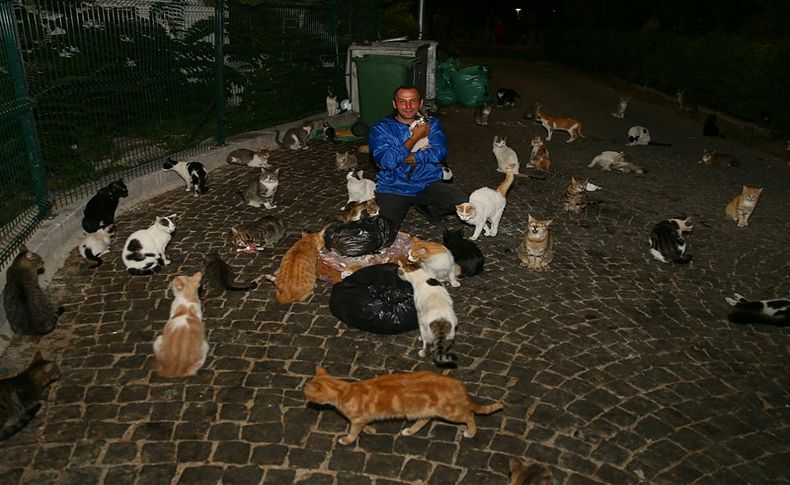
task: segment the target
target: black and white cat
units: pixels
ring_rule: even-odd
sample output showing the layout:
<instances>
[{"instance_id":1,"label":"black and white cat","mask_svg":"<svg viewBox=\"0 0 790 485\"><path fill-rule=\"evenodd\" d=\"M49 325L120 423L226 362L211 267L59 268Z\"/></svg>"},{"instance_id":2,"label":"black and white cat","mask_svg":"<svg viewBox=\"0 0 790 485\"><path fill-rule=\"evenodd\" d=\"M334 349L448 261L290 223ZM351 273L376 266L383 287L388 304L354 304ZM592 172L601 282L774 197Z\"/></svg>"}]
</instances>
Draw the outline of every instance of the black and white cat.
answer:
<instances>
[{"instance_id":1,"label":"black and white cat","mask_svg":"<svg viewBox=\"0 0 790 485\"><path fill-rule=\"evenodd\" d=\"M517 104L517 99L521 97L515 90L508 88L499 88L496 93L496 99L497 107L514 106Z\"/></svg>"},{"instance_id":2,"label":"black and white cat","mask_svg":"<svg viewBox=\"0 0 790 485\"><path fill-rule=\"evenodd\" d=\"M173 159L169 159L163 163L163 171L173 171L179 175L185 182L187 192L194 190L194 196L197 197L202 194L206 193L207 172L204 165L199 162L194 162L177 161Z\"/></svg>"},{"instance_id":3,"label":"black and white cat","mask_svg":"<svg viewBox=\"0 0 790 485\"><path fill-rule=\"evenodd\" d=\"M667 263L686 264L691 262L694 257L686 254L687 245L683 235L692 231L693 225L690 217L669 219L660 222L654 226L649 237L650 251L651 255L656 259L662 262Z\"/></svg>"},{"instance_id":4,"label":"black and white cat","mask_svg":"<svg viewBox=\"0 0 790 485\"><path fill-rule=\"evenodd\" d=\"M326 104L327 114L330 118L339 114L339 107L338 103L337 98L331 86L327 90Z\"/></svg>"},{"instance_id":5,"label":"black and white cat","mask_svg":"<svg viewBox=\"0 0 790 485\"><path fill-rule=\"evenodd\" d=\"M734 307L732 311L728 316L729 321L738 324L764 324L782 327L790 326L790 299L756 300L749 300L736 292L733 298L725 297L726 302L730 305Z\"/></svg>"},{"instance_id":6,"label":"black and white cat","mask_svg":"<svg viewBox=\"0 0 790 485\"><path fill-rule=\"evenodd\" d=\"M243 149L236 149L229 153L226 159L226 163L233 165L238 165L252 167L269 167L269 150L262 148L256 151L242 148Z\"/></svg>"},{"instance_id":7,"label":"black and white cat","mask_svg":"<svg viewBox=\"0 0 790 485\"><path fill-rule=\"evenodd\" d=\"M82 222L83 229L88 233L96 232L100 228L114 223L114 215L119 203L119 199L129 195L127 187L122 180L117 180L99 190L88 202L84 210L84 216Z\"/></svg>"},{"instance_id":8,"label":"black and white cat","mask_svg":"<svg viewBox=\"0 0 790 485\"><path fill-rule=\"evenodd\" d=\"M337 143L337 136L335 128L330 125L328 121L324 121L321 125L323 139L332 143Z\"/></svg>"},{"instance_id":9,"label":"black and white cat","mask_svg":"<svg viewBox=\"0 0 790 485\"><path fill-rule=\"evenodd\" d=\"M627 135L628 141L625 146L644 145L650 145L671 146L669 143L657 142L652 141L650 133L648 129L642 126L637 125L630 128Z\"/></svg>"},{"instance_id":10,"label":"black and white cat","mask_svg":"<svg viewBox=\"0 0 790 485\"><path fill-rule=\"evenodd\" d=\"M176 216L173 214L165 217L157 217L154 223L149 228L136 231L129 236L125 242L122 257L123 262L129 274L134 275L149 275L160 271L165 266L170 264L170 260L165 256L165 250L177 225L171 220Z\"/></svg>"},{"instance_id":11,"label":"black and white cat","mask_svg":"<svg viewBox=\"0 0 790 485\"><path fill-rule=\"evenodd\" d=\"M252 181L248 185L244 192L236 192L243 199L246 204L256 208L262 205L267 209L272 209L278 207L274 204L274 200L279 184L279 168L273 170L263 166L259 175Z\"/></svg>"},{"instance_id":12,"label":"black and white cat","mask_svg":"<svg viewBox=\"0 0 790 485\"><path fill-rule=\"evenodd\" d=\"M360 170L355 174L353 171L348 172L346 177L347 181L348 201L342 211L349 207L354 203L363 202L375 197L375 191L376 185L374 181L369 179L364 178L364 171Z\"/></svg>"},{"instance_id":13,"label":"black and white cat","mask_svg":"<svg viewBox=\"0 0 790 485\"><path fill-rule=\"evenodd\" d=\"M307 121L298 127L288 129L284 134L282 139L279 139L280 132L276 129L275 141L281 148L295 150L306 149L308 148L307 143L312 133L314 125L313 121Z\"/></svg>"},{"instance_id":14,"label":"black and white cat","mask_svg":"<svg viewBox=\"0 0 790 485\"><path fill-rule=\"evenodd\" d=\"M489 118L493 108L492 103L484 102L474 110L474 120L477 124L482 125L488 125Z\"/></svg>"},{"instance_id":15,"label":"black and white cat","mask_svg":"<svg viewBox=\"0 0 790 485\"><path fill-rule=\"evenodd\" d=\"M463 228L455 230L445 229L443 236L443 244L452 254L454 261L461 267L461 277L470 277L482 273L484 268L484 255L477 245L473 242L463 237Z\"/></svg>"},{"instance_id":16,"label":"black and white cat","mask_svg":"<svg viewBox=\"0 0 790 485\"><path fill-rule=\"evenodd\" d=\"M109 252L109 247L116 231L114 223L99 229L93 233L88 234L79 247L79 251L82 257L88 260L96 262L96 264L90 267L91 269L99 266L103 263L101 256Z\"/></svg>"}]
</instances>

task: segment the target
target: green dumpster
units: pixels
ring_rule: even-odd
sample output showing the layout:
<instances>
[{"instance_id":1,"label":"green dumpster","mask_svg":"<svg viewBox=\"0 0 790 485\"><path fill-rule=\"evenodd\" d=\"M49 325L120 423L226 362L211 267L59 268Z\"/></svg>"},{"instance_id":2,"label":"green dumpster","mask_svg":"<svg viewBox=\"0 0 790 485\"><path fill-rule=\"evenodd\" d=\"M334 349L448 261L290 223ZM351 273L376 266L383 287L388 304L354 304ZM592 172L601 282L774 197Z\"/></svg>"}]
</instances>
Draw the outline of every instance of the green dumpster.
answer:
<instances>
[{"instance_id":1,"label":"green dumpster","mask_svg":"<svg viewBox=\"0 0 790 485\"><path fill-rule=\"evenodd\" d=\"M394 90L399 86L413 83L413 69L416 59L407 57L380 55L367 55L362 57L354 59L357 69L357 76L359 99L360 121L369 128L383 118L393 113L392 100Z\"/></svg>"}]
</instances>

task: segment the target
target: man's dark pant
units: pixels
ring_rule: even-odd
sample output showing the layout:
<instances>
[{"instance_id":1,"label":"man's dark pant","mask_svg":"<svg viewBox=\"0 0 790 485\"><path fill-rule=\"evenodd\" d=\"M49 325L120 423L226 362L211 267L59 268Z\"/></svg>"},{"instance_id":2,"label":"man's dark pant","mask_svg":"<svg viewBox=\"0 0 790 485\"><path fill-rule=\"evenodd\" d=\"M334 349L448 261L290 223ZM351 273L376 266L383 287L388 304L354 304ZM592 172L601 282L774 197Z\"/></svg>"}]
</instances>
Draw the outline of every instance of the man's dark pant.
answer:
<instances>
[{"instance_id":1,"label":"man's dark pant","mask_svg":"<svg viewBox=\"0 0 790 485\"><path fill-rule=\"evenodd\" d=\"M455 205L468 202L468 196L452 185L442 181L435 181L421 192L413 196L408 196L376 192L376 201L380 209L380 214L392 222L399 228L410 207L414 206L433 223L437 224L442 222L442 216L456 213Z\"/></svg>"}]
</instances>

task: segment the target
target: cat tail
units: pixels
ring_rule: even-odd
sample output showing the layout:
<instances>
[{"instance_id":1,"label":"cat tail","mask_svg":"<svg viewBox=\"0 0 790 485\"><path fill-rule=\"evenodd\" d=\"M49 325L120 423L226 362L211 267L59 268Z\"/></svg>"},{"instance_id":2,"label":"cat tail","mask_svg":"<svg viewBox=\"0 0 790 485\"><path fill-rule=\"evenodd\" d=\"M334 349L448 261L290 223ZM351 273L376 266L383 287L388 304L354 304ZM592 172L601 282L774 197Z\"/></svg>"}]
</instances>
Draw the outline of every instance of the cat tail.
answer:
<instances>
[{"instance_id":1,"label":"cat tail","mask_svg":"<svg viewBox=\"0 0 790 485\"><path fill-rule=\"evenodd\" d=\"M29 407L21 414L17 416L12 420L6 420L0 429L0 441L4 440L12 436L21 430L33 420L41 407L41 403L36 402L33 406Z\"/></svg>"},{"instance_id":2,"label":"cat tail","mask_svg":"<svg viewBox=\"0 0 790 485\"><path fill-rule=\"evenodd\" d=\"M457 368L457 356L449 351L452 341L447 338L452 328L451 323L445 319L439 319L430 323L430 328L436 339L436 355L434 359L434 363L437 367L444 368Z\"/></svg>"},{"instance_id":3,"label":"cat tail","mask_svg":"<svg viewBox=\"0 0 790 485\"><path fill-rule=\"evenodd\" d=\"M686 255L678 257L677 257L672 261L676 264L686 264L690 263L693 259L693 255Z\"/></svg>"},{"instance_id":4,"label":"cat tail","mask_svg":"<svg viewBox=\"0 0 790 485\"><path fill-rule=\"evenodd\" d=\"M127 268L127 271L130 275L139 276L151 275L157 273L162 270L162 265L156 264L155 266L147 268Z\"/></svg>"},{"instance_id":5,"label":"cat tail","mask_svg":"<svg viewBox=\"0 0 790 485\"><path fill-rule=\"evenodd\" d=\"M103 261L102 260L99 256L93 254L93 253L91 249L86 247L85 250L85 255L86 259L96 262L96 264L92 266L89 266L89 269L93 269L98 267L102 265Z\"/></svg>"},{"instance_id":6,"label":"cat tail","mask_svg":"<svg viewBox=\"0 0 790 485\"><path fill-rule=\"evenodd\" d=\"M651 142L648 142L648 145L663 146L672 146L670 143L649 141Z\"/></svg>"},{"instance_id":7,"label":"cat tail","mask_svg":"<svg viewBox=\"0 0 790 485\"><path fill-rule=\"evenodd\" d=\"M223 282L223 286L226 290L233 291L248 291L257 288L258 284L255 280L248 283L239 283L234 281L228 282Z\"/></svg>"},{"instance_id":8,"label":"cat tail","mask_svg":"<svg viewBox=\"0 0 790 485\"><path fill-rule=\"evenodd\" d=\"M501 403L497 403L486 405L480 405L476 403L472 402L470 407L472 412L476 414L486 415L491 414L504 408L504 405Z\"/></svg>"},{"instance_id":9,"label":"cat tail","mask_svg":"<svg viewBox=\"0 0 790 485\"><path fill-rule=\"evenodd\" d=\"M521 172L513 174L515 176L521 177L529 179L541 180L545 180L546 176L538 171L531 171L527 173L528 172Z\"/></svg>"},{"instance_id":10,"label":"cat tail","mask_svg":"<svg viewBox=\"0 0 790 485\"><path fill-rule=\"evenodd\" d=\"M512 184L514 180L514 175L513 170L511 167L510 170L506 170L506 174L505 178L501 184L497 187L496 191L505 198L508 190Z\"/></svg>"}]
</instances>

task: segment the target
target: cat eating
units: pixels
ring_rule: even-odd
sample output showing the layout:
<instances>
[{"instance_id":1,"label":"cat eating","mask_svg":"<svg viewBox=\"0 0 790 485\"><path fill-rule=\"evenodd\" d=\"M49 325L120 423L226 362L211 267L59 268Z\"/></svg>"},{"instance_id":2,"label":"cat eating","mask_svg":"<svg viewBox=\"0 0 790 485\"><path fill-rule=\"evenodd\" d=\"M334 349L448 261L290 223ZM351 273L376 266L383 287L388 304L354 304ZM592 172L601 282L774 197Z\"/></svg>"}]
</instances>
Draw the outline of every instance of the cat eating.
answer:
<instances>
[{"instance_id":1,"label":"cat eating","mask_svg":"<svg viewBox=\"0 0 790 485\"><path fill-rule=\"evenodd\" d=\"M203 280L210 283L211 285L220 290L239 291L248 291L257 287L257 282L253 281L249 283L236 283L231 266L222 260L218 252L214 252L204 255L204 265Z\"/></svg>"},{"instance_id":2,"label":"cat eating","mask_svg":"<svg viewBox=\"0 0 790 485\"><path fill-rule=\"evenodd\" d=\"M506 177L496 190L486 187L479 188L471 194L467 203L456 205L457 214L460 219L475 226L474 234L469 239L475 241L484 230L486 236L497 236L498 227L506 205L506 195L514 179L514 166L510 165L505 168Z\"/></svg>"},{"instance_id":3,"label":"cat eating","mask_svg":"<svg viewBox=\"0 0 790 485\"><path fill-rule=\"evenodd\" d=\"M408 436L418 433L434 416L451 422L466 423L464 437L473 438L477 431L475 414L489 415L505 407L501 404L479 405L472 401L463 382L455 378L431 372L420 372L386 375L358 382L347 382L331 377L323 367L318 366L314 378L303 388L307 402L332 405L350 421L351 427L348 434L338 439L339 443L346 445L354 443L361 431L372 435L376 430L367 423L396 418L417 419L410 427L401 431L401 435Z\"/></svg>"},{"instance_id":4,"label":"cat eating","mask_svg":"<svg viewBox=\"0 0 790 485\"><path fill-rule=\"evenodd\" d=\"M160 271L165 266L170 264L170 260L165 256L165 250L176 228L175 223L170 219L175 218L175 214L165 217L157 217L154 223L149 228L136 231L127 238L122 254L122 260L130 275L149 275Z\"/></svg>"},{"instance_id":5,"label":"cat eating","mask_svg":"<svg viewBox=\"0 0 790 485\"><path fill-rule=\"evenodd\" d=\"M482 273L484 268L484 256L480 249L474 242L464 239L463 234L463 228L455 230L445 229L443 235L443 244L452 254L454 261L461 269L461 277L470 277Z\"/></svg>"},{"instance_id":6,"label":"cat eating","mask_svg":"<svg viewBox=\"0 0 790 485\"><path fill-rule=\"evenodd\" d=\"M243 226L238 228L231 226L231 241L237 252L244 252L249 254L253 254L268 248L273 248L282 238L285 234L286 227L284 222L280 217L268 215L262 217L252 224Z\"/></svg>"}]
</instances>

